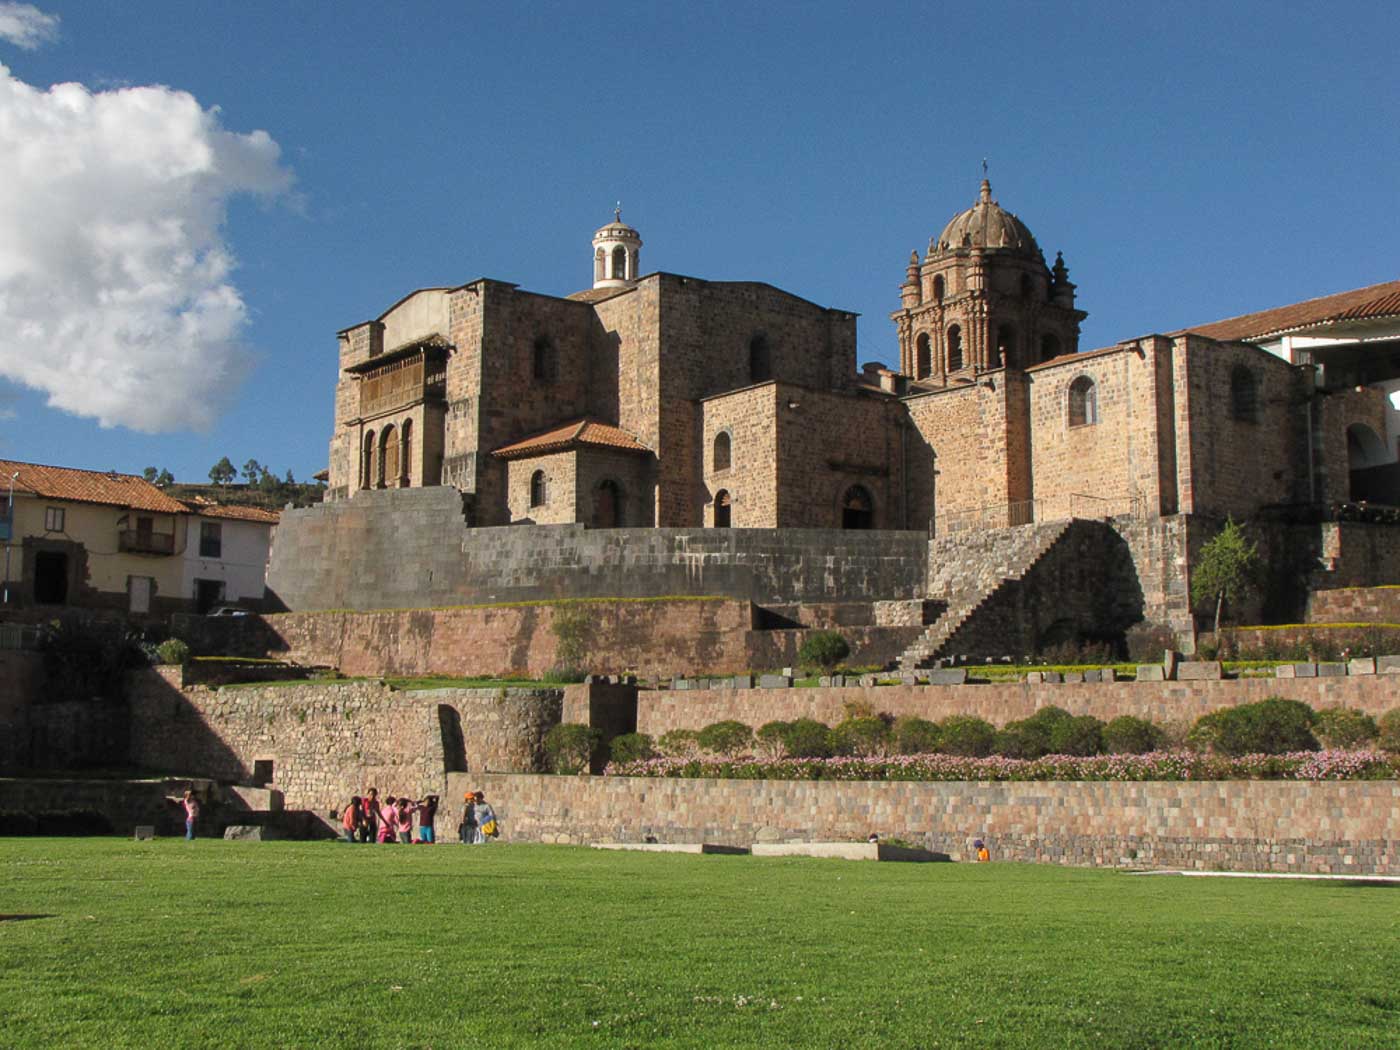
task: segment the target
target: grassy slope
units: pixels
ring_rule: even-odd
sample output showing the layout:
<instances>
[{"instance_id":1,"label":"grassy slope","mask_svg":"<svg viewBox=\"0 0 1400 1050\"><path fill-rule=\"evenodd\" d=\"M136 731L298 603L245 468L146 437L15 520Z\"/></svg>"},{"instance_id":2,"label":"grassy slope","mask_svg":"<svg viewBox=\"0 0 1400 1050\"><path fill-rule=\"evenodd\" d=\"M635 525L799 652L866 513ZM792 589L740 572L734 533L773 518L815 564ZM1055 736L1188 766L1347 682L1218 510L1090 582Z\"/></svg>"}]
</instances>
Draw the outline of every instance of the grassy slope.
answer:
<instances>
[{"instance_id":1,"label":"grassy slope","mask_svg":"<svg viewBox=\"0 0 1400 1050\"><path fill-rule=\"evenodd\" d=\"M1400 1029L1400 890L1318 883L1150 878L1108 872L1011 865L881 865L833 861L614 854L565 847L509 846L390 849L329 844L260 844L8 839L0 843L0 912L52 915L0 927L0 1047L540 1047L1394 1046Z\"/></svg>"}]
</instances>

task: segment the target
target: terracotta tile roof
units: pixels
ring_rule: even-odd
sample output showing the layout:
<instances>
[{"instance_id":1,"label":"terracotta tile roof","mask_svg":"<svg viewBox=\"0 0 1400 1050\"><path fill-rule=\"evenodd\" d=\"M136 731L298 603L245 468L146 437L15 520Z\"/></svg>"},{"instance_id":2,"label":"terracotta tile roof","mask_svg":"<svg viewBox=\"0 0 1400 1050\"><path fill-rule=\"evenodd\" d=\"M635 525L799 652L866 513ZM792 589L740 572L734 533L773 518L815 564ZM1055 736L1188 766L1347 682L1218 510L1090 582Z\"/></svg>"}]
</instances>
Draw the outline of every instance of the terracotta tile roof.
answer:
<instances>
[{"instance_id":1,"label":"terracotta tile roof","mask_svg":"<svg viewBox=\"0 0 1400 1050\"><path fill-rule=\"evenodd\" d=\"M13 485L16 493L25 493L44 499L101 504L168 514L188 513L185 506L140 477L134 475L93 471L4 460L0 460L0 482L7 493L10 474L19 473Z\"/></svg>"},{"instance_id":2,"label":"terracotta tile roof","mask_svg":"<svg viewBox=\"0 0 1400 1050\"><path fill-rule=\"evenodd\" d=\"M492 454L505 459L524 458L546 454L581 446L601 447L648 454L649 449L638 441L634 435L615 426L588 419L582 419L565 424L497 449Z\"/></svg>"},{"instance_id":3,"label":"terracotta tile roof","mask_svg":"<svg viewBox=\"0 0 1400 1050\"><path fill-rule=\"evenodd\" d=\"M1361 320L1400 315L1400 280L1396 280L1189 328L1188 331L1221 341L1249 341L1316 325L1347 320Z\"/></svg>"},{"instance_id":4,"label":"terracotta tile roof","mask_svg":"<svg viewBox=\"0 0 1400 1050\"><path fill-rule=\"evenodd\" d=\"M280 516L277 512L265 508L245 505L222 504L202 499L197 499L181 501L189 510L202 517L254 522L274 525L279 522Z\"/></svg>"}]
</instances>

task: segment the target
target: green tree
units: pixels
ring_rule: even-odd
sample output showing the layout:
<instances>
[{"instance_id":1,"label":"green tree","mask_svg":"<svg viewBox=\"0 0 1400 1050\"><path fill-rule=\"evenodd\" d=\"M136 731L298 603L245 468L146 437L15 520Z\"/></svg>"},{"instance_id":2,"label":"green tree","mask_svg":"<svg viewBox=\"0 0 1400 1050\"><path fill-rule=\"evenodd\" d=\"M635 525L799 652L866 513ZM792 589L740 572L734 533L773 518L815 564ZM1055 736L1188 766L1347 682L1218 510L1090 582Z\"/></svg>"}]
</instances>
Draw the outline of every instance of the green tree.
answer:
<instances>
[{"instance_id":1,"label":"green tree","mask_svg":"<svg viewBox=\"0 0 1400 1050\"><path fill-rule=\"evenodd\" d=\"M143 469L143 478L149 483L155 484L159 475L158 469L153 466L149 466Z\"/></svg>"},{"instance_id":2,"label":"green tree","mask_svg":"<svg viewBox=\"0 0 1400 1050\"><path fill-rule=\"evenodd\" d=\"M154 483L159 487L163 488L175 483L175 479L172 473L168 469L162 468L159 473Z\"/></svg>"},{"instance_id":3,"label":"green tree","mask_svg":"<svg viewBox=\"0 0 1400 1050\"><path fill-rule=\"evenodd\" d=\"M209 470L209 479L219 485L226 486L236 478L238 472L226 455Z\"/></svg>"},{"instance_id":4,"label":"green tree","mask_svg":"<svg viewBox=\"0 0 1400 1050\"><path fill-rule=\"evenodd\" d=\"M244 465L242 469L242 474L248 485L253 485L257 483L262 475L266 473L265 468L254 459L250 459Z\"/></svg>"},{"instance_id":5,"label":"green tree","mask_svg":"<svg viewBox=\"0 0 1400 1050\"><path fill-rule=\"evenodd\" d=\"M1259 565L1258 545L1249 541L1240 525L1227 517L1227 522L1220 532L1202 547L1201 554L1193 570L1190 589L1193 603L1202 604L1213 599L1215 603L1214 632L1219 633L1223 606L1227 601L1233 606L1255 587Z\"/></svg>"}]
</instances>

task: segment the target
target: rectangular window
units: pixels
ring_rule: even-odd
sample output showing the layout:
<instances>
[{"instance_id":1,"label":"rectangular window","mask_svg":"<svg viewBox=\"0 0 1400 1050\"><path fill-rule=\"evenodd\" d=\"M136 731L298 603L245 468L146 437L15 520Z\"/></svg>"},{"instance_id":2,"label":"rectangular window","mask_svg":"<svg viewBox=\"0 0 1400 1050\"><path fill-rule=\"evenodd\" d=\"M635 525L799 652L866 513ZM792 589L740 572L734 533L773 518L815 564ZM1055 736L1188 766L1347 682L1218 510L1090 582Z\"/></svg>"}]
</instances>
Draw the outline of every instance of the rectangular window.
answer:
<instances>
[{"instance_id":1,"label":"rectangular window","mask_svg":"<svg viewBox=\"0 0 1400 1050\"><path fill-rule=\"evenodd\" d=\"M221 558L221 523L215 522L201 522L199 553L202 558Z\"/></svg>"},{"instance_id":2,"label":"rectangular window","mask_svg":"<svg viewBox=\"0 0 1400 1050\"><path fill-rule=\"evenodd\" d=\"M65 508L49 507L45 511L45 532L63 532L65 528Z\"/></svg>"}]
</instances>

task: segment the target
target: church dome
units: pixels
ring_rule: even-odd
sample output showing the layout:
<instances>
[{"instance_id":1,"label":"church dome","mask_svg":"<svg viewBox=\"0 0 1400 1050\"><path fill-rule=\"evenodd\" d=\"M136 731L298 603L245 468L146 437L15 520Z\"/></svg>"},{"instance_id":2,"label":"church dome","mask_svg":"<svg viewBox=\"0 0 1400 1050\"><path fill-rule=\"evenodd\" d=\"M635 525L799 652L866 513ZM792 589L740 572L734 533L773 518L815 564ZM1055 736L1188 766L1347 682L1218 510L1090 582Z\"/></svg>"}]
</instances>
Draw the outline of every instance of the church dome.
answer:
<instances>
[{"instance_id":1,"label":"church dome","mask_svg":"<svg viewBox=\"0 0 1400 1050\"><path fill-rule=\"evenodd\" d=\"M937 250L948 250L963 247L992 248L1010 248L1038 255L1040 250L1030 230L1013 214L1003 209L991 196L990 182L984 178L981 185L980 198L974 206L956 216L946 225L934 244Z\"/></svg>"},{"instance_id":2,"label":"church dome","mask_svg":"<svg viewBox=\"0 0 1400 1050\"><path fill-rule=\"evenodd\" d=\"M637 230L620 220L620 204L614 215L614 221L599 228L595 233L592 240L594 263L594 289L627 287L635 283L640 271L640 249L643 242Z\"/></svg>"},{"instance_id":3,"label":"church dome","mask_svg":"<svg viewBox=\"0 0 1400 1050\"><path fill-rule=\"evenodd\" d=\"M594 242L599 243L606 241L635 241L639 243L641 239L637 230L620 220L620 208L615 211L615 220L599 228L594 235Z\"/></svg>"}]
</instances>

